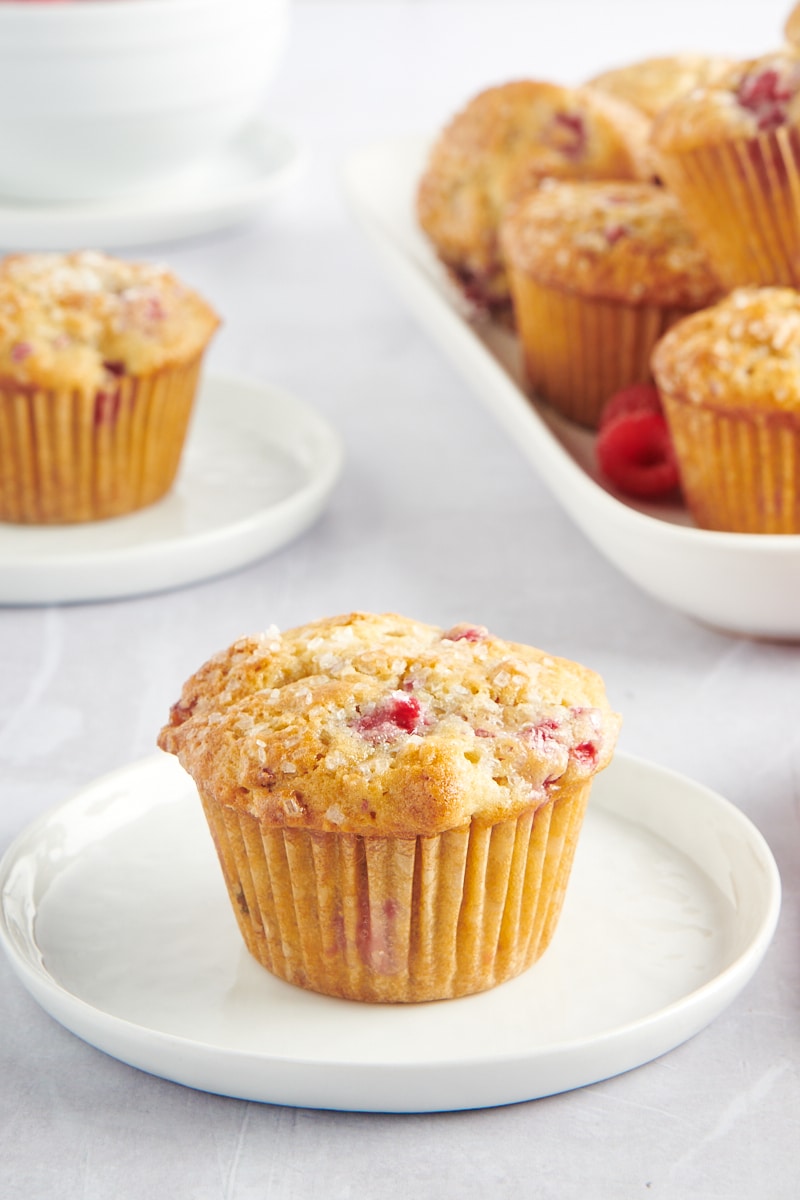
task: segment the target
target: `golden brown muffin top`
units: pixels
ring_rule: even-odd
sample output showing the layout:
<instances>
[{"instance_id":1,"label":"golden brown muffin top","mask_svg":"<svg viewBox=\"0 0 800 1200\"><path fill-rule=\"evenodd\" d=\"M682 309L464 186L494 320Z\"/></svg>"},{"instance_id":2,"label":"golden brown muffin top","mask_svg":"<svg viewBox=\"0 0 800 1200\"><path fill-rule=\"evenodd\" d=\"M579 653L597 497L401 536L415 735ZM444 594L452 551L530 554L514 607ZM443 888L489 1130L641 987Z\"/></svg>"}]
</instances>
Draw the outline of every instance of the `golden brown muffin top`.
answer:
<instances>
[{"instance_id":1,"label":"golden brown muffin top","mask_svg":"<svg viewBox=\"0 0 800 1200\"><path fill-rule=\"evenodd\" d=\"M739 138L751 138L800 122L800 58L790 50L771 53L754 60L738 63L713 83L696 89L677 100L654 120L651 140L656 151L680 152Z\"/></svg>"},{"instance_id":2,"label":"golden brown muffin top","mask_svg":"<svg viewBox=\"0 0 800 1200\"><path fill-rule=\"evenodd\" d=\"M793 6L786 19L784 26L784 33L787 40L791 46L800 48L800 3Z\"/></svg>"},{"instance_id":3,"label":"golden brown muffin top","mask_svg":"<svg viewBox=\"0 0 800 1200\"><path fill-rule=\"evenodd\" d=\"M778 411L796 414L800 409L800 293L790 287L738 288L716 305L681 319L657 344L652 357L652 369L658 386L662 391L693 403L718 409Z\"/></svg>"},{"instance_id":4,"label":"golden brown muffin top","mask_svg":"<svg viewBox=\"0 0 800 1200\"><path fill-rule=\"evenodd\" d=\"M636 304L655 303L667 306L694 308L713 302L721 290L706 258L686 224L677 200L662 188L645 183L558 183L551 181L518 203L510 212L502 228L502 241L508 264L545 285L591 297Z\"/></svg>"},{"instance_id":5,"label":"golden brown muffin top","mask_svg":"<svg viewBox=\"0 0 800 1200\"><path fill-rule=\"evenodd\" d=\"M731 59L697 54L682 54L649 58L606 71L590 80L589 84L633 105L649 117L653 117L681 96L697 87L712 83L734 65Z\"/></svg>"},{"instance_id":6,"label":"golden brown muffin top","mask_svg":"<svg viewBox=\"0 0 800 1200\"><path fill-rule=\"evenodd\" d=\"M603 93L587 88L572 89L541 81L518 81L487 89L475 97L453 118L433 147L417 195L418 220L441 256L456 272L479 279L498 270L497 226L508 203L536 187L543 178L635 178L647 172L644 160L649 123L636 109Z\"/></svg>"},{"instance_id":7,"label":"golden brown muffin top","mask_svg":"<svg viewBox=\"0 0 800 1200\"><path fill-rule=\"evenodd\" d=\"M121 374L141 375L193 357L205 347L219 320L206 302L163 267L120 260L95 251L64 253L15 254L0 261L0 376L27 386L94 391Z\"/></svg>"},{"instance_id":8,"label":"golden brown muffin top","mask_svg":"<svg viewBox=\"0 0 800 1200\"><path fill-rule=\"evenodd\" d=\"M620 719L610 710L600 677L580 665L492 636L483 627L464 624L445 630L392 614L352 613L279 633L276 629L239 641L207 663L187 682L159 738L160 747L176 755L201 789L224 805L245 811L269 824L351 833L409 836L431 835L478 820L490 823L539 805L565 785L591 776L610 762Z\"/></svg>"}]
</instances>

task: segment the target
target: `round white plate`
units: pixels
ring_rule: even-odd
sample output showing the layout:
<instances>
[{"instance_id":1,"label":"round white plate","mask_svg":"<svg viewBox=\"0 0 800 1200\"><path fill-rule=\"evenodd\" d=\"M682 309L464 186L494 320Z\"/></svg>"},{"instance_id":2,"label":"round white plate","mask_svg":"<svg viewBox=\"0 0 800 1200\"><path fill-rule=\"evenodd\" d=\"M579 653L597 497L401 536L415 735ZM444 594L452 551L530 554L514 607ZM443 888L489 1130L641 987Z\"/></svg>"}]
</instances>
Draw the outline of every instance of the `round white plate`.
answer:
<instances>
[{"instance_id":1,"label":"round white plate","mask_svg":"<svg viewBox=\"0 0 800 1200\"><path fill-rule=\"evenodd\" d=\"M135 513L107 520L68 526L25 526L0 522L0 604L31 604L97 600L145 594L207 579L254 561L300 534L320 515L341 468L342 452L339 438L320 414L295 398L259 383L209 375L202 381L180 471L174 487L163 500Z\"/></svg>"},{"instance_id":2,"label":"round white plate","mask_svg":"<svg viewBox=\"0 0 800 1200\"><path fill-rule=\"evenodd\" d=\"M621 754L596 782L560 926L546 955L523 976L484 994L452 1001L404 1006L367 1005L322 997L278 981L251 959L241 943L193 785L174 760L159 754L101 779L22 833L0 864L0 937L22 982L49 1013L83 1039L133 1066L196 1088L248 1099L300 1106L367 1111L433 1111L501 1105L570 1089L628 1070L678 1045L713 1019L751 978L771 939L779 911L780 887L775 862L757 829L727 801L684 777Z\"/></svg>"},{"instance_id":3,"label":"round white plate","mask_svg":"<svg viewBox=\"0 0 800 1200\"><path fill-rule=\"evenodd\" d=\"M712 532L695 527L685 509L675 506L638 504L620 497L600 478L595 463L593 435L532 402L524 390L517 338L489 321L470 321L463 303L416 224L413 197L425 163L427 145L423 139L411 138L376 144L354 154L345 165L345 186L354 212L390 276L424 326L515 441L576 524L614 565L655 598L697 619L726 631L770 638L800 640L800 536L758 535Z\"/></svg>"},{"instance_id":4,"label":"round white plate","mask_svg":"<svg viewBox=\"0 0 800 1200\"><path fill-rule=\"evenodd\" d=\"M256 214L273 194L294 179L302 165L302 154L290 135L262 121L255 121L212 157L159 188L120 199L67 203L23 202L0 199L0 247L6 250L65 250L86 248L111 249L192 237L225 228Z\"/></svg>"}]
</instances>

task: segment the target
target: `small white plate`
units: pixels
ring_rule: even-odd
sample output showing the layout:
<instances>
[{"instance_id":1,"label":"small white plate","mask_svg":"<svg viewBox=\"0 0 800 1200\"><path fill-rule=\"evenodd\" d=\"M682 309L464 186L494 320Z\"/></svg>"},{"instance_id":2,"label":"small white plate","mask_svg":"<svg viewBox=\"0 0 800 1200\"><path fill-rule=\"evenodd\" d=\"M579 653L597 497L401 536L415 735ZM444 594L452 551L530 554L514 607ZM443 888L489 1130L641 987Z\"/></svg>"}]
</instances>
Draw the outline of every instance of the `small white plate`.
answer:
<instances>
[{"instance_id":1,"label":"small white plate","mask_svg":"<svg viewBox=\"0 0 800 1200\"><path fill-rule=\"evenodd\" d=\"M210 578L257 560L302 533L321 513L342 466L341 440L315 410L286 394L256 382L211 376L202 381L178 478L170 493L160 502L126 516L69 526L26 526L0 522L0 604L33 604L99 600L146 594Z\"/></svg>"},{"instance_id":2,"label":"small white plate","mask_svg":"<svg viewBox=\"0 0 800 1200\"><path fill-rule=\"evenodd\" d=\"M303 156L291 136L263 121L255 121L215 155L159 188L118 199L89 202L27 202L0 199L0 247L6 250L68 250L89 247L107 250L193 237L226 228L255 215L276 192L294 179L302 166Z\"/></svg>"},{"instance_id":3,"label":"small white plate","mask_svg":"<svg viewBox=\"0 0 800 1200\"><path fill-rule=\"evenodd\" d=\"M194 786L173 759L158 754L101 779L23 832L0 863L0 938L21 981L48 1012L80 1037L129 1064L186 1085L242 1098L298 1106L367 1111L429 1111L496 1106L572 1089L633 1068L669 1050L699 1031L733 1000L755 971L773 934L781 901L776 865L761 835L733 805L692 781L641 760L619 755L595 785L561 921L547 954L523 976L484 994L441 1003L389 1006L352 1003L306 992L275 979L248 956L239 936Z\"/></svg>"},{"instance_id":4,"label":"small white plate","mask_svg":"<svg viewBox=\"0 0 800 1200\"><path fill-rule=\"evenodd\" d=\"M416 315L518 445L574 521L606 557L647 592L688 615L729 632L792 640L800 638L800 536L734 534L700 530L681 507L639 504L616 495L599 477L594 460L593 435L530 400L524 392L516 337L486 321L470 321L465 307L416 224L413 197L426 160L427 142L416 138L379 143L353 154L345 165L344 180L351 206L388 273Z\"/></svg>"}]
</instances>

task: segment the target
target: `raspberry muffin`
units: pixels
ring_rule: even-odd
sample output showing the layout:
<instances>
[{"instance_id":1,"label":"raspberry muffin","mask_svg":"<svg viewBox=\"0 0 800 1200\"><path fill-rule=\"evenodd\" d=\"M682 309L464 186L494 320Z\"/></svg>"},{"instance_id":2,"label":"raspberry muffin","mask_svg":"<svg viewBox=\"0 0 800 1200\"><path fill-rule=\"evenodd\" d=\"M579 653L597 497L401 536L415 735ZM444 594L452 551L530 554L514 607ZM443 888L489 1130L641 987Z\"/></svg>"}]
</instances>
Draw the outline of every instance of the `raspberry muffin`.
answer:
<instances>
[{"instance_id":1,"label":"raspberry muffin","mask_svg":"<svg viewBox=\"0 0 800 1200\"><path fill-rule=\"evenodd\" d=\"M800 49L800 3L798 3L790 11L784 25L784 32L786 40L793 49Z\"/></svg>"},{"instance_id":2,"label":"raspberry muffin","mask_svg":"<svg viewBox=\"0 0 800 1200\"><path fill-rule=\"evenodd\" d=\"M661 179L678 197L726 289L748 284L800 284L800 83L800 57L788 50L738 64L714 83L689 93L660 114L653 124L652 143Z\"/></svg>"},{"instance_id":3,"label":"raspberry muffin","mask_svg":"<svg viewBox=\"0 0 800 1200\"><path fill-rule=\"evenodd\" d=\"M648 121L633 107L592 89L569 89L545 82L519 81L488 89L473 99L448 125L433 148L418 190L417 209L420 225L433 244L438 255L467 297L479 308L508 315L508 286L497 233L507 203L536 188L543 178L634 178L643 173Z\"/></svg>"},{"instance_id":4,"label":"raspberry muffin","mask_svg":"<svg viewBox=\"0 0 800 1200\"><path fill-rule=\"evenodd\" d=\"M650 377L650 354L659 337L676 319L715 300L721 290L705 256L685 222L677 200L663 189L646 183L549 183L517 203L503 223L501 239L508 268L516 320L531 390L564 415L588 427L596 427L604 404L614 392Z\"/></svg>"},{"instance_id":5,"label":"raspberry muffin","mask_svg":"<svg viewBox=\"0 0 800 1200\"><path fill-rule=\"evenodd\" d=\"M736 289L721 302L680 322L658 343L653 356L653 369L671 431L687 505L699 526L709 529L751 533L800 534L800 294L791 288Z\"/></svg>"},{"instance_id":6,"label":"raspberry muffin","mask_svg":"<svg viewBox=\"0 0 800 1200\"><path fill-rule=\"evenodd\" d=\"M325 994L372 1002L428 1001L485 990L524 971L543 953L556 927L593 776L611 760L620 720L609 708L600 677L578 665L493 636L480 626L464 624L445 630L391 614L356 613L242 640L212 659L187 682L158 741L193 776L211 829L236 918L249 951L271 972L290 983Z\"/></svg>"},{"instance_id":7,"label":"raspberry muffin","mask_svg":"<svg viewBox=\"0 0 800 1200\"><path fill-rule=\"evenodd\" d=\"M680 54L646 59L607 71L589 81L590 85L633 105L651 119L677 99L695 88L711 84L734 65L730 59L696 54Z\"/></svg>"},{"instance_id":8,"label":"raspberry muffin","mask_svg":"<svg viewBox=\"0 0 800 1200\"><path fill-rule=\"evenodd\" d=\"M130 512L158 500L171 486L177 471L193 403L202 357L219 321L208 304L163 268L125 262L96 252L14 255L0 261L0 520L44 524L90 521Z\"/></svg>"}]
</instances>

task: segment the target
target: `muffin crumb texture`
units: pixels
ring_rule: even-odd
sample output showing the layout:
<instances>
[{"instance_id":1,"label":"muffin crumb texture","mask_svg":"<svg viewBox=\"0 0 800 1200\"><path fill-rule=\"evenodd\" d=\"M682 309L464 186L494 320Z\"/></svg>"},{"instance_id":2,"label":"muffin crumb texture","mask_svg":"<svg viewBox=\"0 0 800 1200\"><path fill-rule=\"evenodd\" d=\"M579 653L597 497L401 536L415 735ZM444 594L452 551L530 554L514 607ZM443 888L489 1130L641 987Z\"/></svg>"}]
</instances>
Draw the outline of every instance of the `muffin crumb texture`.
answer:
<instances>
[{"instance_id":1,"label":"muffin crumb texture","mask_svg":"<svg viewBox=\"0 0 800 1200\"><path fill-rule=\"evenodd\" d=\"M660 388L687 401L721 408L800 413L800 294L792 288L737 288L718 304L688 316L664 336L655 351L653 365Z\"/></svg>"},{"instance_id":2,"label":"muffin crumb texture","mask_svg":"<svg viewBox=\"0 0 800 1200\"><path fill-rule=\"evenodd\" d=\"M538 805L566 785L595 774L610 758L618 727L598 676L583 667L492 636L483 627L462 624L446 631L396 616L359 613L315 623L281 635L277 630L241 640L189 679L158 742L223 803L272 824L373 834L431 835L478 820L490 823Z\"/></svg>"},{"instance_id":3,"label":"muffin crumb texture","mask_svg":"<svg viewBox=\"0 0 800 1200\"><path fill-rule=\"evenodd\" d=\"M209 305L162 266L124 261L89 249L67 254L44 253L11 255L0 262L0 377L22 386L91 392L116 382L120 376L148 374L201 353L219 321Z\"/></svg>"}]
</instances>

